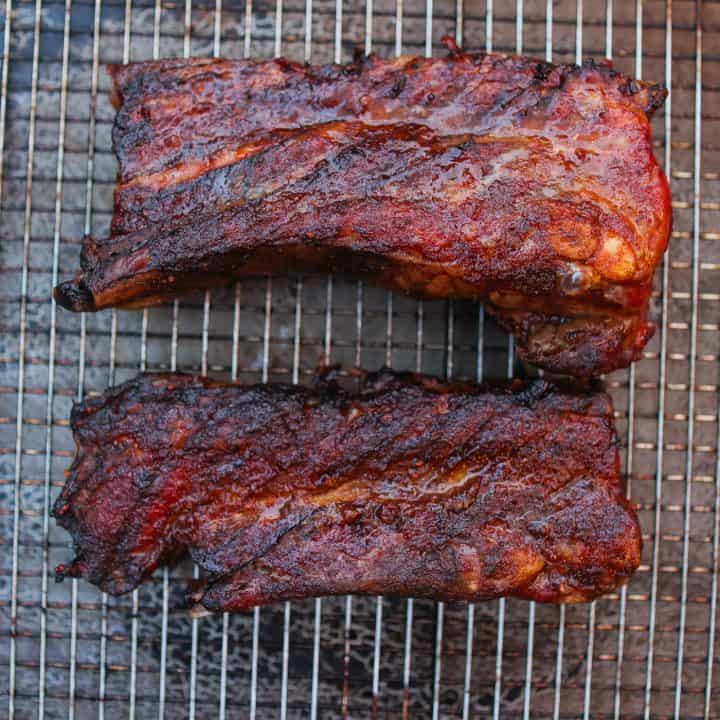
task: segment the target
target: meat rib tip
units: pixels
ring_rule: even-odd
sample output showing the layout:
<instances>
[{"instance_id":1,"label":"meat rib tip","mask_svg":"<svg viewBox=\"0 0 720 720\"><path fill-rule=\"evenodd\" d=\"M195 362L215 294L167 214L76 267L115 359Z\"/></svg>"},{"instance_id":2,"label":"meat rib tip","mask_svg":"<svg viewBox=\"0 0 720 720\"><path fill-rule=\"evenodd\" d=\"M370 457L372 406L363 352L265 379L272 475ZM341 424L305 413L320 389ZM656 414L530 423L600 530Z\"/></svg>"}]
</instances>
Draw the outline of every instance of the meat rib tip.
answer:
<instances>
[{"instance_id":1,"label":"meat rib tip","mask_svg":"<svg viewBox=\"0 0 720 720\"><path fill-rule=\"evenodd\" d=\"M446 57L359 58L349 65L306 66L285 60L169 59L109 67L117 111L112 142L120 164L110 236L84 238L79 273L55 289L56 302L76 312L114 307L137 308L163 302L181 293L223 285L242 278L285 272L345 272L382 286L426 298L478 298L515 338L519 357L546 369L578 376L593 376L620 368L637 359L654 329L647 316L653 273L665 250L672 224L668 183L653 155L649 119L667 95L662 86L626 77L607 64L557 65L524 57L464 52L451 43Z\"/></svg>"},{"instance_id":2,"label":"meat rib tip","mask_svg":"<svg viewBox=\"0 0 720 720\"><path fill-rule=\"evenodd\" d=\"M641 540L636 515L623 493L611 402L604 392L544 381L482 386L444 382L424 376L386 371L367 375L359 391L346 391L322 372L313 388L277 384L245 386L178 374L146 374L75 405L70 421L78 450L53 511L58 523L73 535L76 559L57 568L57 576L83 577L111 595L132 591L158 568L188 555L201 567L201 581L187 594L195 613L237 611L284 600L349 593L476 601L508 596L553 603L589 601L624 584L639 565Z\"/></svg>"}]
</instances>

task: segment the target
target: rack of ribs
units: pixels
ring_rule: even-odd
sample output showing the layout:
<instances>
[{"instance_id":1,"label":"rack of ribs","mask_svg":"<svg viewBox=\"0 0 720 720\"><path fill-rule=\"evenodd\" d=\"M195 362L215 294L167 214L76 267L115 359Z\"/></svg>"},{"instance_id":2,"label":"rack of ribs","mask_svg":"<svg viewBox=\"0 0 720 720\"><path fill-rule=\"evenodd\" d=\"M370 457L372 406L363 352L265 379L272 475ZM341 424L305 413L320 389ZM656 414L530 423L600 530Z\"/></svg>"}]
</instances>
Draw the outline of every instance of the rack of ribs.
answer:
<instances>
[{"instance_id":1,"label":"rack of ribs","mask_svg":"<svg viewBox=\"0 0 720 720\"><path fill-rule=\"evenodd\" d=\"M307 66L284 60L164 60L109 67L117 110L112 142L120 164L110 237L83 239L80 273L55 289L59 304L76 311L152 305L188 291L226 284L240 278L286 272L341 271L393 289L426 298L478 297L515 337L521 358L553 371L588 377L623 367L638 357L653 330L647 316L653 273L665 250L671 226L669 185L653 155L649 118L666 98L663 87L627 78L607 64L555 65L522 57L465 53L448 41L450 51L444 58L358 58L349 65Z\"/></svg>"},{"instance_id":2,"label":"rack of ribs","mask_svg":"<svg viewBox=\"0 0 720 720\"><path fill-rule=\"evenodd\" d=\"M541 380L489 386L444 383L429 377L383 371L366 377L357 391L343 390L326 369L312 389L279 384L244 386L177 374L146 374L74 406L70 422L78 449L65 486L53 509L58 522L74 536L75 560L57 568L57 576L82 576L112 595L130 592L158 568L188 554L201 567L202 579L189 596L195 612L235 611L287 599L354 593L475 601L507 596L557 603L587 601L624 584L639 564L641 539L635 513L622 492L610 398L601 391L582 391Z\"/></svg>"}]
</instances>

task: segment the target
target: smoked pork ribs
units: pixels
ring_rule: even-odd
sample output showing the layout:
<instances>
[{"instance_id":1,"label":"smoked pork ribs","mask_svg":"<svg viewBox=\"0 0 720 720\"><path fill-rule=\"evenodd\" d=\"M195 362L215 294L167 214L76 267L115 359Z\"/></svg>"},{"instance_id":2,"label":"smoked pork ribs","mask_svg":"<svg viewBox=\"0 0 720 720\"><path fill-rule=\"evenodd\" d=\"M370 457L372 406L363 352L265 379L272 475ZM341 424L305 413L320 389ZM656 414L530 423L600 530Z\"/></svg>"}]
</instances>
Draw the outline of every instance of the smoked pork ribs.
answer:
<instances>
[{"instance_id":1,"label":"smoked pork ribs","mask_svg":"<svg viewBox=\"0 0 720 720\"><path fill-rule=\"evenodd\" d=\"M351 593L475 601L507 596L557 603L590 600L625 583L639 564L641 539L635 513L622 492L611 403L603 392L581 392L544 381L485 387L444 383L427 377L383 371L367 377L358 392L343 390L330 378L320 379L313 389L284 385L235 386L181 374L144 375L75 405L70 419L78 451L53 511L58 522L74 536L76 559L57 568L58 576L81 576L113 595L129 592L162 566L188 553L200 567L203 580L189 595L196 612L233 611L287 599Z\"/></svg>"},{"instance_id":2,"label":"smoked pork ribs","mask_svg":"<svg viewBox=\"0 0 720 720\"><path fill-rule=\"evenodd\" d=\"M550 370L587 377L625 366L638 357L653 329L647 318L653 273L665 250L672 222L668 184L653 155L649 118L666 98L663 87L626 77L607 64L555 65L522 57L465 53L450 43L446 58L360 58L348 65L307 66L285 60L173 59L110 67L117 113L112 142L120 164L110 236L84 238L79 273L55 289L57 303L76 311L148 306L187 291L226 284L236 279L282 272L338 271L417 296L479 298L515 337L519 357Z\"/></svg>"}]
</instances>

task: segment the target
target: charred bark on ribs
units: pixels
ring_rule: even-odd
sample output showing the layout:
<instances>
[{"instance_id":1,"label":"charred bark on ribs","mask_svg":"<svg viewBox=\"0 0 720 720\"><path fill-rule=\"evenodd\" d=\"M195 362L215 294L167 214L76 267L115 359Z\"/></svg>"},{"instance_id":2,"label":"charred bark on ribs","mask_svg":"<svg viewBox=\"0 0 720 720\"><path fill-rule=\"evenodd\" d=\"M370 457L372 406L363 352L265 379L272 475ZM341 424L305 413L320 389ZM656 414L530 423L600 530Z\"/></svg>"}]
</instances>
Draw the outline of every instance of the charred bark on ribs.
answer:
<instances>
[{"instance_id":1,"label":"charred bark on ribs","mask_svg":"<svg viewBox=\"0 0 720 720\"><path fill-rule=\"evenodd\" d=\"M132 591L156 569L188 553L203 571L203 581L191 596L197 611L231 611L288 599L351 593L475 601L510 595L545 602L585 602L624 584L638 566L641 540L635 512L622 493L611 402L603 392L579 392L542 381L490 387L443 383L423 376L386 372L368 376L360 392L348 392L322 377L315 390L285 385L236 386L185 375L144 375L76 405L70 420L78 450L53 514L73 536L76 549L75 561L57 568L58 576L84 577L112 595Z\"/></svg>"},{"instance_id":2,"label":"charred bark on ribs","mask_svg":"<svg viewBox=\"0 0 720 720\"><path fill-rule=\"evenodd\" d=\"M109 68L115 87L116 120L112 139L120 165L110 237L84 239L79 274L56 288L55 297L62 306L77 311L146 306L192 290L226 284L235 279L288 271L343 271L419 297L480 297L516 339L519 356L548 369L580 376L598 375L636 360L652 332L647 316L653 273L666 247L671 221L668 184L652 153L649 118L667 94L660 86L628 78L605 64L555 65L522 57L464 53L452 45L445 58L360 59L349 65L307 66L283 60L162 60Z\"/></svg>"}]
</instances>

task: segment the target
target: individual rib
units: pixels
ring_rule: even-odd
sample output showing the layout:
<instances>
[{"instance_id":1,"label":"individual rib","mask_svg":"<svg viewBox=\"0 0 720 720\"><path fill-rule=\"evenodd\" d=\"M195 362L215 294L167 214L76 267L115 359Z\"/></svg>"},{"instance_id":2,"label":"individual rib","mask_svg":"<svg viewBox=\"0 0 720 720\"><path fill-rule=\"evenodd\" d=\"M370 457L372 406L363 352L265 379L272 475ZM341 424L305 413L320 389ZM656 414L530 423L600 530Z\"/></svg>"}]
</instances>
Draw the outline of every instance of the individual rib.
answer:
<instances>
[{"instance_id":1,"label":"individual rib","mask_svg":"<svg viewBox=\"0 0 720 720\"><path fill-rule=\"evenodd\" d=\"M418 296L483 298L504 326L515 334L520 357L551 370L589 377L627 365L639 356L653 329L647 318L653 273L665 249L672 221L668 184L653 155L649 118L667 94L661 87L622 76L606 64L556 65L521 57L464 53L453 47L446 58L358 59L351 65L305 66L287 61L169 60L110 67L118 112L112 138L120 165L110 237L84 239L79 274L55 289L58 303L75 311L147 306L195 289L227 284L235 279L288 271L342 271Z\"/></svg>"},{"instance_id":2,"label":"individual rib","mask_svg":"<svg viewBox=\"0 0 720 720\"><path fill-rule=\"evenodd\" d=\"M640 534L635 514L621 491L618 455L610 399L602 392L581 392L540 381L494 388L444 383L427 377L386 371L366 377L360 392L347 392L323 376L313 390L288 385L231 385L185 375L144 375L76 405L70 420L78 450L53 513L61 525L73 534L76 560L57 569L58 576L83 576L111 595L131 591L160 567L188 553L203 571L203 581L190 595L196 611L234 611L287 599L340 594L374 594L475 601L510 595L545 602L588 601L625 583L639 564Z\"/></svg>"}]
</instances>

